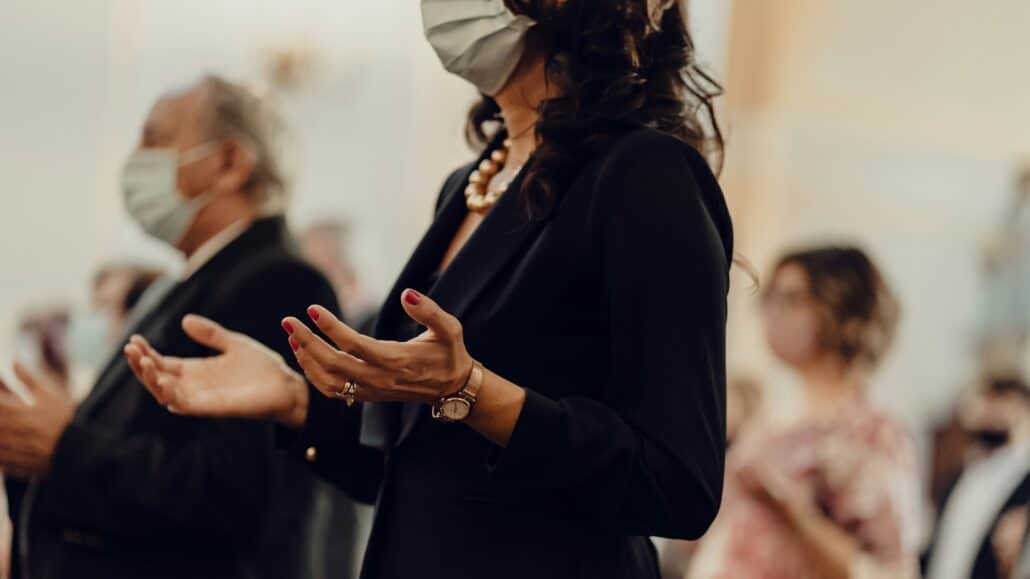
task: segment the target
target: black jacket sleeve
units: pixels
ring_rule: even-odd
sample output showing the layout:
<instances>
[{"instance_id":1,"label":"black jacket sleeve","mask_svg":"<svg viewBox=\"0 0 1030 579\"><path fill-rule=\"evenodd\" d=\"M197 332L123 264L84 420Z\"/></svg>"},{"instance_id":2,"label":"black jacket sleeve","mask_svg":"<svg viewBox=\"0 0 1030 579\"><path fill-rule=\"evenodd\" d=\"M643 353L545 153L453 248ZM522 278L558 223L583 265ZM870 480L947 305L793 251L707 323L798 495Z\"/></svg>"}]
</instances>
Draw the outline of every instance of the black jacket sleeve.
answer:
<instances>
[{"instance_id":1,"label":"black jacket sleeve","mask_svg":"<svg viewBox=\"0 0 1030 579\"><path fill-rule=\"evenodd\" d=\"M652 135L628 139L612 152L600 173L594 202L603 263L603 288L610 344L608 400L572 396L556 400L530 390L508 448L498 452L490 464L495 482L518 492L536 491L560 498L605 528L631 535L650 535L695 539L704 533L716 515L721 499L725 445L725 333L729 263L732 253L728 217L722 195L702 159L690 147L672 138Z\"/></svg>"},{"instance_id":2,"label":"black jacket sleeve","mask_svg":"<svg viewBox=\"0 0 1030 579\"><path fill-rule=\"evenodd\" d=\"M360 442L362 403L349 407L341 401L328 398L312 387L307 421L302 431L290 441L287 453L307 461L313 472L357 501L366 504L374 504L382 481L385 457L381 450L364 446Z\"/></svg>"},{"instance_id":3,"label":"black jacket sleeve","mask_svg":"<svg viewBox=\"0 0 1030 579\"><path fill-rule=\"evenodd\" d=\"M56 512L66 524L114 535L132 537L168 531L193 534L193 539L244 542L256 540L276 488L277 466L274 461L272 427L269 423L240 420L217 420L172 416L159 407L128 373L139 393L138 409L163 422L159 434L129 436L88 423L70 425L59 442L46 485ZM296 364L279 320L286 315L303 316L307 306L317 302L335 310L336 298L325 278L295 259L282 259L275 263L265 263L236 278L239 282L217 289L209 311L199 311L230 329L247 334L280 353L290 364Z\"/></svg>"}]
</instances>

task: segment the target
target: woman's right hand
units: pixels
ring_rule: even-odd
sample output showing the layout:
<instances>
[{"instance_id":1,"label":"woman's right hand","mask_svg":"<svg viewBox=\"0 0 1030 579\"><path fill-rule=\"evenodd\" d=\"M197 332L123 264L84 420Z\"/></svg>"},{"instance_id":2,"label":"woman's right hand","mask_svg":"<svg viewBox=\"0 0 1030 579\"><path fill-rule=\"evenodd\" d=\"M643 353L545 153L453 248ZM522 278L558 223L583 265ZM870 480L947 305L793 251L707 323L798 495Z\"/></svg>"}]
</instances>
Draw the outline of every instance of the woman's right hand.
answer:
<instances>
[{"instance_id":1,"label":"woman's right hand","mask_svg":"<svg viewBox=\"0 0 1030 579\"><path fill-rule=\"evenodd\" d=\"M218 355L205 358L179 358L161 355L142 336L134 335L123 350L133 372L159 402L171 412L184 415L274 420L292 428L300 428L306 420L309 399L308 388L305 379L290 368L279 354L248 336L227 330L210 319L188 314L183 320L182 326L187 335L199 343L218 351Z\"/></svg>"}]
</instances>

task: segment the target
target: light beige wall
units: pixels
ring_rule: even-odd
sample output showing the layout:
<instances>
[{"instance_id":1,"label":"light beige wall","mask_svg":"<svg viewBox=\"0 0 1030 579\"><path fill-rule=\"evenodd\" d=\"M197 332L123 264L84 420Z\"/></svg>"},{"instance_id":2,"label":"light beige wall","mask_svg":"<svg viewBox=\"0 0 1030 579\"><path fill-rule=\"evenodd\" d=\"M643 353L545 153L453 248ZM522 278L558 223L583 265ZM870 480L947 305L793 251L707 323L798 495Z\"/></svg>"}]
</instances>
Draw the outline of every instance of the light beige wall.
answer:
<instances>
[{"instance_id":1,"label":"light beige wall","mask_svg":"<svg viewBox=\"0 0 1030 579\"><path fill-rule=\"evenodd\" d=\"M294 171L294 215L298 223L323 215L349 215L356 223L356 252L360 267L374 290L384 291L428 222L434 198L446 173L469 155L460 138L463 113L475 95L462 82L445 74L422 38L417 2L357 2L248 0L153 2L146 0L107 0L86 3L51 0L10 0L0 5L0 73L5 81L0 101L0 172L4 175L0 220L0 360L9 352L9 329L18 311L27 305L56 300L82 300L90 273L103 261L115 257L143 257L174 265L176 257L138 232L122 210L117 185L119 166L138 137L139 124L153 100L164 90L212 71L252 84L262 80L267 51L295 45L310 47L316 57L316 73L310 84L277 99L292 130L285 149Z\"/></svg>"},{"instance_id":2,"label":"light beige wall","mask_svg":"<svg viewBox=\"0 0 1030 579\"><path fill-rule=\"evenodd\" d=\"M868 248L885 269L905 303L905 318L895 353L879 377L879 394L889 396L895 409L916 426L945 409L954 391L967 380L972 368L969 349L979 296L976 248L1000 216L1016 161L1030 154L1030 75L1025 74L1025 58L1030 52L1030 5L1022 0L1004 0L973 4L960 0L734 0L728 80L732 143L724 181L737 219L741 251L764 269L786 245L833 240L855 241ZM776 400L789 401L792 389L765 352L759 334L754 299L739 288L735 292L731 355L734 368L770 377Z\"/></svg>"}]
</instances>

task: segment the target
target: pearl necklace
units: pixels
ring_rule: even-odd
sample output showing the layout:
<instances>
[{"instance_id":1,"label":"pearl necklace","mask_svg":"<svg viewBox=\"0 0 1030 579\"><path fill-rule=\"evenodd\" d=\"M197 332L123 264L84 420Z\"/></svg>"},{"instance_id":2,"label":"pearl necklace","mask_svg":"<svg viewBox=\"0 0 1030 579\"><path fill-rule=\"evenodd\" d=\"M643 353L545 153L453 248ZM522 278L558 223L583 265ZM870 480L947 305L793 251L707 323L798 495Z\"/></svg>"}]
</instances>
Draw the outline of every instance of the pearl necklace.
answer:
<instances>
[{"instance_id":1,"label":"pearl necklace","mask_svg":"<svg viewBox=\"0 0 1030 579\"><path fill-rule=\"evenodd\" d=\"M476 213L484 213L494 206L511 184L511 179L498 183L493 190L488 190L491 181L504 167L507 160L512 143L511 139L505 139L501 148L493 151L488 158L484 159L468 178L468 184L465 190L466 204L469 211ZM518 174L522 167L520 166L512 172L513 177Z\"/></svg>"}]
</instances>

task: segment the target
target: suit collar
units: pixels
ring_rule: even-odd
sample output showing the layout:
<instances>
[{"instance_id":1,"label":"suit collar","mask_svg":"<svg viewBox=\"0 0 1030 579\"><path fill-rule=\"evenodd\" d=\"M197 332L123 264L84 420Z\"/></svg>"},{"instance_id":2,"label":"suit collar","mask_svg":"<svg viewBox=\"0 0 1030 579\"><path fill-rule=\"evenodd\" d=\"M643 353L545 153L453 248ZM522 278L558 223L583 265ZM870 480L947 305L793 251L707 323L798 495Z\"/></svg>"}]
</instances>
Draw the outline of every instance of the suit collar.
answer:
<instances>
[{"instance_id":1,"label":"suit collar","mask_svg":"<svg viewBox=\"0 0 1030 579\"><path fill-rule=\"evenodd\" d=\"M148 330L152 332L155 324L172 316L184 316L193 306L194 291L204 280L229 271L243 259L268 247L287 243L289 238L284 217L280 215L258 219L228 244L204 263L187 280L165 285L160 295L152 296L139 306L148 309L140 312L126 334L141 333L161 347L160 336L148 335ZM93 388L79 406L76 414L82 418L91 412L126 379L130 369L122 354L122 349L118 348L97 377Z\"/></svg>"},{"instance_id":2,"label":"suit collar","mask_svg":"<svg viewBox=\"0 0 1030 579\"><path fill-rule=\"evenodd\" d=\"M285 218L282 214L257 219L244 231L238 235L201 265L196 270L190 277L188 282L200 276L219 272L236 264L265 247L275 245L286 245L289 239Z\"/></svg>"},{"instance_id":3,"label":"suit collar","mask_svg":"<svg viewBox=\"0 0 1030 579\"><path fill-rule=\"evenodd\" d=\"M239 219L212 237L195 250L191 255L187 257L182 279L187 279L213 257L219 253L247 230L252 222L247 219Z\"/></svg>"}]
</instances>

